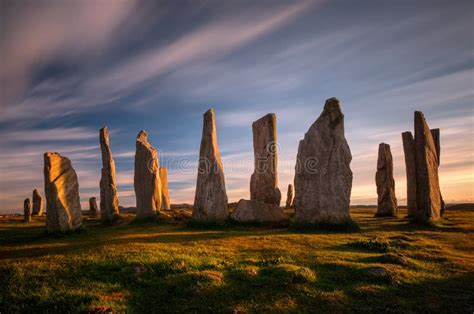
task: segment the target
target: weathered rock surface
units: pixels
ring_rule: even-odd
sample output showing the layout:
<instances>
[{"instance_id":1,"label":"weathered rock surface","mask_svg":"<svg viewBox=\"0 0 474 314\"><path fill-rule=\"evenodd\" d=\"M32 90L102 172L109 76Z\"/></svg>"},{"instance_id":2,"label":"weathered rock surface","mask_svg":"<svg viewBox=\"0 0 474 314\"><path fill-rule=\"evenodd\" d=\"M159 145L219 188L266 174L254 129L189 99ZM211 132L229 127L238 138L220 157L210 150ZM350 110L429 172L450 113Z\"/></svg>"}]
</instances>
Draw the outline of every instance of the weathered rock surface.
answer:
<instances>
[{"instance_id":1,"label":"weathered rock surface","mask_svg":"<svg viewBox=\"0 0 474 314\"><path fill-rule=\"evenodd\" d=\"M290 208L292 206L293 198L293 185L289 183L287 191L286 208Z\"/></svg>"},{"instance_id":2,"label":"weathered rock surface","mask_svg":"<svg viewBox=\"0 0 474 314\"><path fill-rule=\"evenodd\" d=\"M260 223L279 222L286 220L287 218L279 206L273 204L269 204L254 200L247 200L241 199L238 203L236 210L232 213L231 217L236 221L241 222L256 222Z\"/></svg>"},{"instance_id":3,"label":"weathered rock surface","mask_svg":"<svg viewBox=\"0 0 474 314\"><path fill-rule=\"evenodd\" d=\"M164 210L170 210L171 208L171 204L169 194L168 185L167 168L165 167L161 167L159 168L160 174L159 172L161 186L161 190L162 200L161 209Z\"/></svg>"},{"instance_id":4,"label":"weathered rock surface","mask_svg":"<svg viewBox=\"0 0 474 314\"><path fill-rule=\"evenodd\" d=\"M438 128L436 129L432 129L430 130L431 134L432 135L436 150L438 159L438 168L440 164L440 155L441 151L440 140L440 129ZM440 194L441 204L440 214L442 217L445 211L446 207L446 206L442 196L442 194Z\"/></svg>"},{"instance_id":5,"label":"weathered rock surface","mask_svg":"<svg viewBox=\"0 0 474 314\"><path fill-rule=\"evenodd\" d=\"M90 197L89 200L89 207L90 215L93 217L101 217L101 213L98 208L97 203L96 197Z\"/></svg>"},{"instance_id":6,"label":"weathered rock surface","mask_svg":"<svg viewBox=\"0 0 474 314\"><path fill-rule=\"evenodd\" d=\"M417 210L416 197L416 171L415 148L414 139L411 132L407 131L402 133L402 137L404 153L405 157L406 175L407 183L407 211L408 217L414 217Z\"/></svg>"},{"instance_id":7,"label":"weathered rock surface","mask_svg":"<svg viewBox=\"0 0 474 314\"><path fill-rule=\"evenodd\" d=\"M438 173L438 156L435 144L430 130L426 122L422 112L415 111L415 151L417 175L416 179L417 185L417 210L415 218L418 222L429 223L440 219L441 202Z\"/></svg>"},{"instance_id":8,"label":"weathered rock surface","mask_svg":"<svg viewBox=\"0 0 474 314\"><path fill-rule=\"evenodd\" d=\"M375 178L376 182L378 198L378 204L376 216L396 216L397 212L397 201L395 193L395 182L393 176L393 162L390 145L384 143L380 143L378 153L377 169Z\"/></svg>"},{"instance_id":9,"label":"weathered rock surface","mask_svg":"<svg viewBox=\"0 0 474 314\"><path fill-rule=\"evenodd\" d=\"M26 198L24 201L24 222L30 222L31 220L32 211L31 210L31 203L29 198Z\"/></svg>"},{"instance_id":10,"label":"weathered rock surface","mask_svg":"<svg viewBox=\"0 0 474 314\"><path fill-rule=\"evenodd\" d=\"M69 159L54 152L48 152L44 154L44 173L46 205L46 209L47 215L46 224L48 232L64 232L78 229L82 223L82 217L79 193L79 186L76 173Z\"/></svg>"},{"instance_id":11,"label":"weathered rock surface","mask_svg":"<svg viewBox=\"0 0 474 314\"><path fill-rule=\"evenodd\" d=\"M349 207L352 184L352 172L350 168L350 163L352 158L350 150L344 135L344 116L341 110L339 102L336 98L327 99L322 114L310 128L299 145L295 175L295 197L294 201L295 213L294 222L299 223L313 223L344 224L350 220Z\"/></svg>"},{"instance_id":12,"label":"weathered rock surface","mask_svg":"<svg viewBox=\"0 0 474 314\"><path fill-rule=\"evenodd\" d=\"M119 215L118 199L116 186L115 165L110 147L108 131L107 127L100 129L100 142L102 158L102 164L100 184L100 207L102 220L107 221L113 221L117 219Z\"/></svg>"},{"instance_id":13,"label":"weathered rock surface","mask_svg":"<svg viewBox=\"0 0 474 314\"><path fill-rule=\"evenodd\" d=\"M281 199L281 193L278 187L277 164L277 156L278 150L276 130L276 114L270 113L252 123L254 155L254 171L251 177L250 190L251 200L261 201L262 202L279 206Z\"/></svg>"},{"instance_id":14,"label":"weathered rock surface","mask_svg":"<svg viewBox=\"0 0 474 314\"><path fill-rule=\"evenodd\" d=\"M32 201L33 205L32 206L32 214L35 215L42 216L43 212L44 203L43 198L37 189L35 189L33 190Z\"/></svg>"},{"instance_id":15,"label":"weathered rock surface","mask_svg":"<svg viewBox=\"0 0 474 314\"><path fill-rule=\"evenodd\" d=\"M203 120L203 128L201 144L196 188L193 211L193 219L203 222L223 221L227 219L229 215L227 207L228 198L226 192L223 167L217 142L217 137L215 123L215 115L213 110L209 109L204 115Z\"/></svg>"},{"instance_id":16,"label":"weathered rock surface","mask_svg":"<svg viewBox=\"0 0 474 314\"><path fill-rule=\"evenodd\" d=\"M157 152L147 141L147 133L141 130L137 136L136 143L134 182L134 186L136 198L137 210L137 219L142 219L155 216L161 210L161 187L159 173L159 165Z\"/></svg>"}]
</instances>

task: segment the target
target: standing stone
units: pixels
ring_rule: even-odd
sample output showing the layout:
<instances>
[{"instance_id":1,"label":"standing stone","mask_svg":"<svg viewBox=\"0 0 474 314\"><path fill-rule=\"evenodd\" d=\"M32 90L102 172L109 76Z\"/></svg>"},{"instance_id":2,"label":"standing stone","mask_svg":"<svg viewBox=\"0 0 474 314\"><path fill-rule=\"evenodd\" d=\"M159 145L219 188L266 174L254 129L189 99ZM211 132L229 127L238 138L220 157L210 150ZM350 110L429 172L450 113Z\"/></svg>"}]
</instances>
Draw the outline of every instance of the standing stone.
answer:
<instances>
[{"instance_id":1,"label":"standing stone","mask_svg":"<svg viewBox=\"0 0 474 314\"><path fill-rule=\"evenodd\" d=\"M440 219L441 202L438 173L438 156L435 144L429 128L422 112L415 111L415 149L417 176L416 180L417 184L417 211L415 216L415 220L422 223L429 223Z\"/></svg>"},{"instance_id":2,"label":"standing stone","mask_svg":"<svg viewBox=\"0 0 474 314\"><path fill-rule=\"evenodd\" d=\"M378 198L378 204L376 216L380 217L383 216L391 216L396 217L397 211L397 200L395 194L395 182L393 176L393 162L390 145L384 143L380 143L378 153L377 169L375 178L376 182Z\"/></svg>"},{"instance_id":3,"label":"standing stone","mask_svg":"<svg viewBox=\"0 0 474 314\"><path fill-rule=\"evenodd\" d=\"M440 141L440 129L438 128L436 129L432 129L430 130L431 134L432 135L436 150L438 159L438 167L439 169L440 161L440 154L441 150ZM442 194L440 194L441 202L441 206L440 215L443 216L445 211L445 203L443 199Z\"/></svg>"},{"instance_id":4,"label":"standing stone","mask_svg":"<svg viewBox=\"0 0 474 314\"><path fill-rule=\"evenodd\" d=\"M47 218L46 221L47 230L49 233L56 232L64 232L78 229L82 223L82 217L79 193L79 186L76 173L69 159L54 152L48 152L44 154L44 173L46 205Z\"/></svg>"},{"instance_id":5,"label":"standing stone","mask_svg":"<svg viewBox=\"0 0 474 314\"><path fill-rule=\"evenodd\" d=\"M119 215L118 201L116 185L115 170L115 165L109 143L108 129L105 127L100 130L100 142L102 158L102 164L100 184L100 202L101 216L103 221L113 221L117 219Z\"/></svg>"},{"instance_id":6,"label":"standing stone","mask_svg":"<svg viewBox=\"0 0 474 314\"><path fill-rule=\"evenodd\" d=\"M289 183L287 191L286 208L290 208L292 206L293 198L293 185Z\"/></svg>"},{"instance_id":7,"label":"standing stone","mask_svg":"<svg viewBox=\"0 0 474 314\"><path fill-rule=\"evenodd\" d=\"M350 163L352 159L351 152L344 135L344 116L341 110L339 102L336 98L331 98L326 101L323 112L313 125L309 129L299 144L294 182L295 186L295 197L294 201L295 213L294 222L306 224L322 223L327 224L345 224L351 220L349 212L350 197L352 185L352 172L350 168Z\"/></svg>"},{"instance_id":8,"label":"standing stone","mask_svg":"<svg viewBox=\"0 0 474 314\"><path fill-rule=\"evenodd\" d=\"M170 198L169 196L168 185L167 168L165 167L159 167L159 172L161 187L162 202L161 207L162 210L170 210L171 208Z\"/></svg>"},{"instance_id":9,"label":"standing stone","mask_svg":"<svg viewBox=\"0 0 474 314\"><path fill-rule=\"evenodd\" d=\"M157 152L147 141L147 133L143 130L138 133L136 141L136 151L134 169L134 186L136 198L137 212L137 219L142 219L152 217L156 215L160 210L162 201L161 198L161 187L159 173L159 166Z\"/></svg>"},{"instance_id":10,"label":"standing stone","mask_svg":"<svg viewBox=\"0 0 474 314\"><path fill-rule=\"evenodd\" d=\"M241 199L238 203L236 208L231 216L235 221L243 223L269 223L282 222L286 220L287 216L283 212L279 206L274 204L268 204L260 201L252 200L247 200Z\"/></svg>"},{"instance_id":11,"label":"standing stone","mask_svg":"<svg viewBox=\"0 0 474 314\"><path fill-rule=\"evenodd\" d=\"M93 197L89 198L89 206L90 216L95 217L101 217L101 213L98 208L97 203L96 197Z\"/></svg>"},{"instance_id":12,"label":"standing stone","mask_svg":"<svg viewBox=\"0 0 474 314\"><path fill-rule=\"evenodd\" d=\"M215 115L213 110L209 109L204 115L203 120L203 129L201 142L197 181L196 188L193 211L193 220L204 222L214 222L223 221L227 219L229 215L227 207L228 198L226 192L224 174L222 162L220 156L217 140L215 121Z\"/></svg>"},{"instance_id":13,"label":"standing stone","mask_svg":"<svg viewBox=\"0 0 474 314\"><path fill-rule=\"evenodd\" d=\"M32 201L33 205L32 210L32 214L35 215L42 216L43 212L43 197L42 197L37 189L35 189L33 190Z\"/></svg>"},{"instance_id":14,"label":"standing stone","mask_svg":"<svg viewBox=\"0 0 474 314\"><path fill-rule=\"evenodd\" d=\"M31 220L31 213L32 215L31 207L31 203L29 198L26 198L24 201L24 222L30 222Z\"/></svg>"},{"instance_id":15,"label":"standing stone","mask_svg":"<svg viewBox=\"0 0 474 314\"><path fill-rule=\"evenodd\" d=\"M416 172L415 149L415 145L413 136L411 132L407 131L402 133L403 146L405 158L407 189L407 213L408 217L414 217L416 213L417 209L416 194Z\"/></svg>"},{"instance_id":16,"label":"standing stone","mask_svg":"<svg viewBox=\"0 0 474 314\"><path fill-rule=\"evenodd\" d=\"M281 194L278 188L277 163L277 153L278 149L276 131L276 114L270 113L252 123L254 155L254 171L251 177L250 190L251 200L260 201L268 204L280 206Z\"/></svg>"}]
</instances>

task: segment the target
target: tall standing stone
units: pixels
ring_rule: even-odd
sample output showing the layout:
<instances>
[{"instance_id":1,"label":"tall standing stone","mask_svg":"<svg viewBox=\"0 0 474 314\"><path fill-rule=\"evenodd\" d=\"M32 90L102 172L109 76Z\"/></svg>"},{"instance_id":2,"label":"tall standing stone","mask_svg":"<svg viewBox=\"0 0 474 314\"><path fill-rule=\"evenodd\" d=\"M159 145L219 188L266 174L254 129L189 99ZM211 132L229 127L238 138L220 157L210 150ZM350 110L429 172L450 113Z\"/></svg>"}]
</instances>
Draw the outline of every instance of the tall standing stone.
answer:
<instances>
[{"instance_id":1,"label":"tall standing stone","mask_svg":"<svg viewBox=\"0 0 474 314\"><path fill-rule=\"evenodd\" d=\"M82 216L79 192L79 186L76 173L69 159L54 152L48 152L44 154L44 174L46 205L46 209L47 215L46 224L48 232L64 232L78 229L82 223Z\"/></svg>"},{"instance_id":2,"label":"tall standing stone","mask_svg":"<svg viewBox=\"0 0 474 314\"><path fill-rule=\"evenodd\" d=\"M137 135L136 144L136 149L134 169L134 186L136 198L137 212L137 219L142 219L152 217L156 215L160 211L162 202L161 197L161 187L159 173L159 166L157 151L147 142L147 133L143 130Z\"/></svg>"},{"instance_id":3,"label":"tall standing stone","mask_svg":"<svg viewBox=\"0 0 474 314\"><path fill-rule=\"evenodd\" d=\"M378 204L376 216L391 216L396 217L397 211L397 200L395 194L395 183L393 175L393 162L390 145L384 143L380 143L378 153L377 169L375 178L376 182L378 198Z\"/></svg>"},{"instance_id":4,"label":"tall standing stone","mask_svg":"<svg viewBox=\"0 0 474 314\"><path fill-rule=\"evenodd\" d=\"M416 213L417 209L416 192L416 170L415 149L415 145L413 136L411 132L407 131L402 133L402 139L405 158L407 189L407 213L408 217L414 217Z\"/></svg>"},{"instance_id":5,"label":"tall standing stone","mask_svg":"<svg viewBox=\"0 0 474 314\"><path fill-rule=\"evenodd\" d=\"M43 207L44 205L43 198L37 189L35 189L33 190L32 201L33 205L32 210L32 214L35 215L42 216L43 212Z\"/></svg>"},{"instance_id":6,"label":"tall standing stone","mask_svg":"<svg viewBox=\"0 0 474 314\"><path fill-rule=\"evenodd\" d=\"M98 208L97 203L96 197L90 197L89 200L89 208L90 216L95 217L101 217L101 213Z\"/></svg>"},{"instance_id":7,"label":"tall standing stone","mask_svg":"<svg viewBox=\"0 0 474 314\"><path fill-rule=\"evenodd\" d=\"M438 167L439 169L440 161L440 155L441 151L440 140L440 129L438 128L436 129L432 129L430 130L431 134L432 135L436 150L438 159ZM442 217L445 211L445 203L443 199L442 194L440 194L441 201L441 205L440 214Z\"/></svg>"},{"instance_id":8,"label":"tall standing stone","mask_svg":"<svg viewBox=\"0 0 474 314\"><path fill-rule=\"evenodd\" d=\"M416 180L417 184L417 210L415 218L418 222L427 223L433 222L440 219L441 202L438 173L438 156L435 144L430 130L426 122L422 112L415 111L415 149L417 176Z\"/></svg>"},{"instance_id":9,"label":"tall standing stone","mask_svg":"<svg viewBox=\"0 0 474 314\"><path fill-rule=\"evenodd\" d=\"M24 222L30 222L31 220L31 213L32 215L31 207L31 203L29 198L26 198L24 201Z\"/></svg>"},{"instance_id":10,"label":"tall standing stone","mask_svg":"<svg viewBox=\"0 0 474 314\"><path fill-rule=\"evenodd\" d=\"M297 158L295 180L295 197L294 201L295 213L294 222L306 224L344 224L350 221L349 207L353 175L349 165L352 159L351 152L344 135L344 116L341 110L339 102L336 98L329 98L326 102L322 113L305 134L304 139L300 141Z\"/></svg>"},{"instance_id":11,"label":"tall standing stone","mask_svg":"<svg viewBox=\"0 0 474 314\"><path fill-rule=\"evenodd\" d=\"M270 113L252 123L254 155L254 171L251 177L250 190L251 200L259 201L268 204L280 206L281 193L278 187L277 164L277 156L278 150L276 130L276 114Z\"/></svg>"},{"instance_id":12,"label":"tall standing stone","mask_svg":"<svg viewBox=\"0 0 474 314\"><path fill-rule=\"evenodd\" d=\"M107 127L100 129L100 137L99 135L102 158L102 164L100 184L100 202L101 216L103 221L113 221L117 219L119 215L118 201L116 185L115 170L115 165L110 147L108 131Z\"/></svg>"},{"instance_id":13,"label":"tall standing stone","mask_svg":"<svg viewBox=\"0 0 474 314\"><path fill-rule=\"evenodd\" d=\"M293 200L293 185L291 184L289 184L287 190L287 191L286 208L290 208L292 204Z\"/></svg>"},{"instance_id":14,"label":"tall standing stone","mask_svg":"<svg viewBox=\"0 0 474 314\"><path fill-rule=\"evenodd\" d=\"M213 110L209 109L203 116L203 129L200 150L200 154L196 187L193 211L193 220L204 222L215 222L227 220L229 214L227 207L228 198L226 192L223 167L217 142L217 138L215 122L215 115Z\"/></svg>"},{"instance_id":15,"label":"tall standing stone","mask_svg":"<svg viewBox=\"0 0 474 314\"><path fill-rule=\"evenodd\" d=\"M165 167L159 167L159 172L161 187L162 202L161 207L162 210L170 210L171 206L169 194L168 185L167 168Z\"/></svg>"}]
</instances>

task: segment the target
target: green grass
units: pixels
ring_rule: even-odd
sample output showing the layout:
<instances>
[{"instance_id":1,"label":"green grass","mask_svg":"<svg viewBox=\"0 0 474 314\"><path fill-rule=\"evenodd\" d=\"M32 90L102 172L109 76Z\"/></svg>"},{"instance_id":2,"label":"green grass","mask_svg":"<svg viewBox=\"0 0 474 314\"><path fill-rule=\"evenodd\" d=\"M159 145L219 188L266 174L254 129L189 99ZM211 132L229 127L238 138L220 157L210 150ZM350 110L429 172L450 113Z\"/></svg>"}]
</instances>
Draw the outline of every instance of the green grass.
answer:
<instances>
[{"instance_id":1,"label":"green grass","mask_svg":"<svg viewBox=\"0 0 474 314\"><path fill-rule=\"evenodd\" d=\"M102 225L98 219L86 219L81 232L60 236L49 236L44 233L44 218L34 218L32 223L22 223L20 217L0 219L0 313L47 312L62 313L112 310L116 312L157 313L242 313L269 312L273 313L316 312L427 312L472 313L474 309L474 232L474 211L448 211L444 222L437 226L416 226L401 218L373 218L374 208L358 208L351 213L360 230L338 230L302 232L280 227L227 225L210 229L190 227L185 221L178 223L162 222L133 222L134 215L126 215L115 225ZM382 266L387 274L379 276L372 270Z\"/></svg>"}]
</instances>

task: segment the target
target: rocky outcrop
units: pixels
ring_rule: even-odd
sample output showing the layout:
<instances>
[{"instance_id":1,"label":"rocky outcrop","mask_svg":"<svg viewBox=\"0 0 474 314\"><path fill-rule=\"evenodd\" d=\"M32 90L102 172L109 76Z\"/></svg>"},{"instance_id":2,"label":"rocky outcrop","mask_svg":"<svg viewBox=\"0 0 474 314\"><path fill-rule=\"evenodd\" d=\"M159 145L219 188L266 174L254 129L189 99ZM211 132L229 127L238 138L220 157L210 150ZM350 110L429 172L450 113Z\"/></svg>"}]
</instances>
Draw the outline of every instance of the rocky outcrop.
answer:
<instances>
[{"instance_id":1,"label":"rocky outcrop","mask_svg":"<svg viewBox=\"0 0 474 314\"><path fill-rule=\"evenodd\" d=\"M439 185L438 170L438 155L435 143L430 130L426 122L422 112L416 111L415 114L415 156L416 160L417 208L415 220L422 223L430 223L440 219L441 203L441 197Z\"/></svg>"},{"instance_id":2,"label":"rocky outcrop","mask_svg":"<svg viewBox=\"0 0 474 314\"><path fill-rule=\"evenodd\" d=\"M395 194L395 183L393 175L393 161L390 146L382 142L379 146L378 154L377 169L375 178L376 182L378 198L378 203L376 216L391 216L396 217L397 213L397 200Z\"/></svg>"},{"instance_id":3,"label":"rocky outcrop","mask_svg":"<svg viewBox=\"0 0 474 314\"><path fill-rule=\"evenodd\" d=\"M64 232L78 229L82 223L82 217L79 193L79 186L76 173L69 159L54 152L48 152L44 154L44 175L47 219L46 220L47 231L50 233L57 232Z\"/></svg>"},{"instance_id":4,"label":"rocky outcrop","mask_svg":"<svg viewBox=\"0 0 474 314\"><path fill-rule=\"evenodd\" d=\"M407 131L402 133L402 137L404 153L405 157L406 175L407 183L407 213L408 217L414 217L417 210L416 197L416 170L415 149L415 145L413 136L411 132Z\"/></svg>"},{"instance_id":5,"label":"rocky outcrop","mask_svg":"<svg viewBox=\"0 0 474 314\"><path fill-rule=\"evenodd\" d=\"M159 173L159 166L157 151L147 142L147 133L143 130L137 135L136 144L134 182L134 186L136 198L137 210L137 219L143 219L155 216L161 210L161 187Z\"/></svg>"},{"instance_id":6,"label":"rocky outcrop","mask_svg":"<svg viewBox=\"0 0 474 314\"><path fill-rule=\"evenodd\" d=\"M32 213L33 215L42 216L43 212L44 203L43 198L37 189L35 189L33 190L32 201Z\"/></svg>"},{"instance_id":7,"label":"rocky outcrop","mask_svg":"<svg viewBox=\"0 0 474 314\"><path fill-rule=\"evenodd\" d=\"M97 203L96 197L90 197L89 200L89 208L90 216L95 217L101 217L101 213L98 208Z\"/></svg>"},{"instance_id":8,"label":"rocky outcrop","mask_svg":"<svg viewBox=\"0 0 474 314\"><path fill-rule=\"evenodd\" d=\"M281 222L286 220L287 218L279 206L273 204L269 204L254 200L247 200L241 199L238 203L236 210L232 213L231 218L238 222L247 223L268 223Z\"/></svg>"},{"instance_id":9,"label":"rocky outcrop","mask_svg":"<svg viewBox=\"0 0 474 314\"><path fill-rule=\"evenodd\" d=\"M353 176L350 167L352 156L344 134L344 116L341 110L339 102L336 98L326 100L323 112L307 132L299 144L294 182L295 186L295 197L294 201L295 213L294 222L306 224L344 224L350 221L349 207Z\"/></svg>"},{"instance_id":10,"label":"rocky outcrop","mask_svg":"<svg viewBox=\"0 0 474 314\"><path fill-rule=\"evenodd\" d=\"M161 209L164 210L170 210L171 208L171 204L169 194L168 185L167 168L165 167L160 167L159 169L160 173L159 174L161 186L161 190L162 200Z\"/></svg>"},{"instance_id":11,"label":"rocky outcrop","mask_svg":"<svg viewBox=\"0 0 474 314\"><path fill-rule=\"evenodd\" d=\"M250 188L250 193L251 199L265 203L279 206L281 199L281 193L278 187L277 164L277 156L278 150L276 130L276 114L270 113L252 123L254 155L254 171L251 177Z\"/></svg>"},{"instance_id":12,"label":"rocky outcrop","mask_svg":"<svg viewBox=\"0 0 474 314\"><path fill-rule=\"evenodd\" d=\"M31 210L31 203L29 198L26 198L24 201L24 222L30 222L31 220L32 211Z\"/></svg>"},{"instance_id":13,"label":"rocky outcrop","mask_svg":"<svg viewBox=\"0 0 474 314\"><path fill-rule=\"evenodd\" d=\"M217 142L215 122L215 115L213 110L209 109L204 115L203 120L203 129L201 142L197 181L196 188L193 211L193 219L197 221L206 222L217 222L226 220L229 215L227 207L228 202L225 185L224 173Z\"/></svg>"},{"instance_id":14,"label":"rocky outcrop","mask_svg":"<svg viewBox=\"0 0 474 314\"><path fill-rule=\"evenodd\" d=\"M293 185L291 184L289 184L287 190L287 191L286 208L290 208L292 206L293 198Z\"/></svg>"},{"instance_id":15,"label":"rocky outcrop","mask_svg":"<svg viewBox=\"0 0 474 314\"><path fill-rule=\"evenodd\" d=\"M100 202L101 216L103 221L115 221L119 216L119 212L115 173L115 165L110 147L108 131L107 127L100 129L100 137L99 135L102 158L102 164L100 184Z\"/></svg>"}]
</instances>

